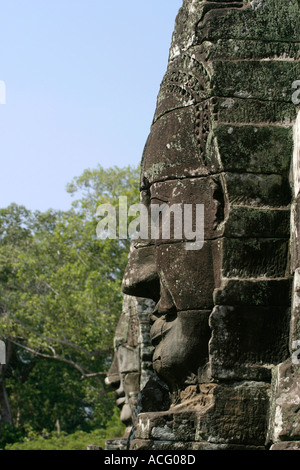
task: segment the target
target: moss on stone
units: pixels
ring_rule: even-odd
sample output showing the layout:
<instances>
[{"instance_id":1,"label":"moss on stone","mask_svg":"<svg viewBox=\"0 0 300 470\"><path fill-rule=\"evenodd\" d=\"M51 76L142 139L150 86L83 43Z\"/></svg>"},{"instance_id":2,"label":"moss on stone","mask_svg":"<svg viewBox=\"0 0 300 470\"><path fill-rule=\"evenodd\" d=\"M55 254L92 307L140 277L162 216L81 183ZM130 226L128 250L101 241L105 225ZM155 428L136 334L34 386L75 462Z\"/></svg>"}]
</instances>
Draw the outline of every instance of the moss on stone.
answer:
<instances>
[{"instance_id":1,"label":"moss on stone","mask_svg":"<svg viewBox=\"0 0 300 470\"><path fill-rule=\"evenodd\" d=\"M289 170L293 146L293 139L292 130L288 128L271 126L258 127L252 126L239 126L221 125L216 128L214 132L217 139L219 151L224 171L239 171L259 173L268 173L281 174L285 173Z\"/></svg>"}]
</instances>

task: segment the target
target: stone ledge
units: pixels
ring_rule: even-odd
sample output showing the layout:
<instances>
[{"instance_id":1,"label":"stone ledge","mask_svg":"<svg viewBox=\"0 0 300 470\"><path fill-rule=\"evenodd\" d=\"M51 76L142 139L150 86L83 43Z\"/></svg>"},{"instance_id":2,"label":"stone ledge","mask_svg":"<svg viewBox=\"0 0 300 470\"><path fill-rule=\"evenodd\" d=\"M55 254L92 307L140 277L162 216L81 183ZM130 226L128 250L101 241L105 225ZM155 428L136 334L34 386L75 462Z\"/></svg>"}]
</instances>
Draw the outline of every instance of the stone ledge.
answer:
<instances>
[{"instance_id":1,"label":"stone ledge","mask_svg":"<svg viewBox=\"0 0 300 470\"><path fill-rule=\"evenodd\" d=\"M300 450L300 441L288 441L286 442L279 442L271 446L270 450L281 450L279 451L288 450Z\"/></svg>"},{"instance_id":2,"label":"stone ledge","mask_svg":"<svg viewBox=\"0 0 300 470\"><path fill-rule=\"evenodd\" d=\"M132 441L130 448L130 450L172 450L197 451L206 450L210 451L223 450L236 450L238 451L243 450L254 451L263 450L267 450L262 446L255 446L237 445L217 443L203 442L183 442L163 441L145 440L137 439Z\"/></svg>"}]
</instances>

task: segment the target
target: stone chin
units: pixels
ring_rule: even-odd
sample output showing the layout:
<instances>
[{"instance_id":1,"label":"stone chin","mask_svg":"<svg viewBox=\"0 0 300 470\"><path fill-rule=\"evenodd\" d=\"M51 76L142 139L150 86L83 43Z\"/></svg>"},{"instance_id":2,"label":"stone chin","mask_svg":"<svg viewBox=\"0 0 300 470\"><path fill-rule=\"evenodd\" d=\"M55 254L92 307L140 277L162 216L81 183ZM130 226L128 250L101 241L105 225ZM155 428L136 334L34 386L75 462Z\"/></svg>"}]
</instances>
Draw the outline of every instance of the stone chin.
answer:
<instances>
[{"instance_id":1,"label":"stone chin","mask_svg":"<svg viewBox=\"0 0 300 470\"><path fill-rule=\"evenodd\" d=\"M133 425L132 424L132 411L129 404L127 403L125 403L122 408L121 411L120 416L120 420L127 426Z\"/></svg>"},{"instance_id":2,"label":"stone chin","mask_svg":"<svg viewBox=\"0 0 300 470\"><path fill-rule=\"evenodd\" d=\"M153 368L160 378L161 378L170 386L171 391L181 387L189 375L193 374L197 375L199 367L205 364L208 359L208 343L209 339L208 312L194 311L187 312L177 312L177 318L165 327L165 332L160 338L156 335L154 343L155 348L153 356Z\"/></svg>"}]
</instances>

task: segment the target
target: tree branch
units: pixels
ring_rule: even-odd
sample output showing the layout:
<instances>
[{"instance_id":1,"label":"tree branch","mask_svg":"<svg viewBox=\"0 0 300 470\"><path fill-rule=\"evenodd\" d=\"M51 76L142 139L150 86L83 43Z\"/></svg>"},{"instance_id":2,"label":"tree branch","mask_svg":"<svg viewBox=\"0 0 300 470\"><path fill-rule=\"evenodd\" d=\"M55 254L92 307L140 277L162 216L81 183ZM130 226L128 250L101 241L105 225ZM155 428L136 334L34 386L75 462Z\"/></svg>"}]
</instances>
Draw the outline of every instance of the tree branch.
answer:
<instances>
[{"instance_id":1,"label":"tree branch","mask_svg":"<svg viewBox=\"0 0 300 470\"><path fill-rule=\"evenodd\" d=\"M111 347L110 349L102 350L98 350L98 349L92 352L90 352L87 350L71 342L66 339L62 339L50 337L37 332L29 327L18 319L17 319L13 313L9 312L8 311L7 316L12 318L14 322L20 325L24 328L24 330L34 334L34 335L47 341L48 342L50 342L66 346L79 352L84 354L88 357L93 357L98 356L101 354L107 354L111 353ZM50 345L48 345L49 347L50 349Z\"/></svg>"},{"instance_id":2,"label":"tree branch","mask_svg":"<svg viewBox=\"0 0 300 470\"><path fill-rule=\"evenodd\" d=\"M21 348L29 352L35 356L46 359L57 360L61 362L65 363L71 366L77 370L81 375L81 380L85 380L85 379L94 377L95 378L106 375L108 374L106 372L102 372L94 373L75 362L69 359L67 359L56 354L54 348L49 348L55 353L52 355L46 354L35 350L18 342L14 340L11 340L12 343ZM98 382L102 385L101 381Z\"/></svg>"}]
</instances>

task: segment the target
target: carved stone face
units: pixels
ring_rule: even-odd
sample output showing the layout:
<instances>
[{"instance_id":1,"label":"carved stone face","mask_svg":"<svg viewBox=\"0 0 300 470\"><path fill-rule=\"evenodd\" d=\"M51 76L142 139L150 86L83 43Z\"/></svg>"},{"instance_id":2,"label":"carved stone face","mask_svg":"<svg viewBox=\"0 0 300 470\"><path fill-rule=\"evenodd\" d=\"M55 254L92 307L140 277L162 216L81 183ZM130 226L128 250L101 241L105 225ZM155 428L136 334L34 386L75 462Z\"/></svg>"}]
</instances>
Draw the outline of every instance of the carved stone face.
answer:
<instances>
[{"instance_id":1,"label":"carved stone face","mask_svg":"<svg viewBox=\"0 0 300 470\"><path fill-rule=\"evenodd\" d=\"M137 396L140 390L140 362L138 342L138 314L135 305L136 302L134 298L125 296L123 302L123 307L121 316L115 333L114 342L114 347L115 351L113 360L105 382L115 389L116 399L116 403L121 411L120 420L128 427L132 426L134 417L134 412L136 404Z\"/></svg>"},{"instance_id":2,"label":"carved stone face","mask_svg":"<svg viewBox=\"0 0 300 470\"><path fill-rule=\"evenodd\" d=\"M192 107L187 109L174 110L157 119L153 126L144 151L141 178L142 183L141 200L150 212L154 204L179 205L181 209L183 229L184 228L184 212L186 205L204 204L204 244L201 249L187 250L187 239L183 230L181 239L175 237L174 229L178 228L179 219L171 218L170 239L140 240L132 243L129 259L123 282L123 290L126 294L151 298L157 303L150 319L152 325L150 331L152 343L154 347L153 367L160 377L164 379L172 389L180 388L185 381L207 363L210 334L208 319L213 307L213 291L219 284L219 267L220 249L217 238L221 235L220 224L223 220L222 183L219 176L212 177L205 174L207 171L200 157L194 130L194 122L197 118L197 111ZM199 161L196 167L196 157Z\"/></svg>"},{"instance_id":3,"label":"carved stone face","mask_svg":"<svg viewBox=\"0 0 300 470\"><path fill-rule=\"evenodd\" d=\"M132 426L133 423L134 411L136 404L137 396L140 390L139 378L139 373L137 369L130 359L131 354L127 350L123 351L119 348L115 353L113 361L105 381L107 385L108 385L115 389L116 403L120 410L120 420L128 427ZM135 350L134 354L137 358L139 352ZM130 371L130 367L135 370Z\"/></svg>"}]
</instances>

